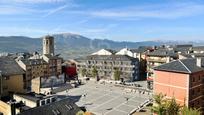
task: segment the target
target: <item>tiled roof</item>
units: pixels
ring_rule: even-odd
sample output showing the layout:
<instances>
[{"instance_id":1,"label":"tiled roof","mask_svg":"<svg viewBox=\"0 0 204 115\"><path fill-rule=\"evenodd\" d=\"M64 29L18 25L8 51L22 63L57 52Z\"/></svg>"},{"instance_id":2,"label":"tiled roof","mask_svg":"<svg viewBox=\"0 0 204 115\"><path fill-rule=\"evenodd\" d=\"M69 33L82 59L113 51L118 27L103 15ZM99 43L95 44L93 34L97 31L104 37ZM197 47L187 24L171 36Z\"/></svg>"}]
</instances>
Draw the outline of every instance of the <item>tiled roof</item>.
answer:
<instances>
[{"instance_id":1,"label":"tiled roof","mask_svg":"<svg viewBox=\"0 0 204 115\"><path fill-rule=\"evenodd\" d=\"M163 49L159 49L148 53L147 55L150 56L159 56L163 57L168 56L173 57L177 57L177 56L176 52L175 54L173 50Z\"/></svg>"},{"instance_id":2,"label":"tiled roof","mask_svg":"<svg viewBox=\"0 0 204 115\"><path fill-rule=\"evenodd\" d=\"M22 59L21 61L26 65L32 65L45 64L46 62L42 59Z\"/></svg>"},{"instance_id":3,"label":"tiled roof","mask_svg":"<svg viewBox=\"0 0 204 115\"><path fill-rule=\"evenodd\" d=\"M173 61L172 62L161 65L154 68L156 70L170 71L175 72L188 73L192 73L200 71L204 71L204 68L200 67L199 68L196 64L196 59L194 58L187 58L189 59L185 59ZM202 66L204 66L204 61L202 58Z\"/></svg>"},{"instance_id":4,"label":"tiled roof","mask_svg":"<svg viewBox=\"0 0 204 115\"><path fill-rule=\"evenodd\" d=\"M195 46L197 47L193 47L192 50L195 51L204 51L204 46Z\"/></svg>"},{"instance_id":5,"label":"tiled roof","mask_svg":"<svg viewBox=\"0 0 204 115\"><path fill-rule=\"evenodd\" d=\"M13 75L18 75L26 73L23 71L23 70L17 63L14 59L14 58L7 56L3 56L5 57L0 57L0 71L2 71L2 75L6 76Z\"/></svg>"},{"instance_id":6,"label":"tiled roof","mask_svg":"<svg viewBox=\"0 0 204 115\"><path fill-rule=\"evenodd\" d=\"M104 49L112 53L113 54L115 54L117 51L110 49Z\"/></svg>"},{"instance_id":7,"label":"tiled roof","mask_svg":"<svg viewBox=\"0 0 204 115\"><path fill-rule=\"evenodd\" d=\"M193 57L204 57L204 53L191 53L190 55Z\"/></svg>"},{"instance_id":8,"label":"tiled roof","mask_svg":"<svg viewBox=\"0 0 204 115\"><path fill-rule=\"evenodd\" d=\"M82 58L80 59L87 60L108 60L123 61L130 61L137 60L139 59L135 58L125 55L89 55L91 56L87 56L86 58Z\"/></svg>"},{"instance_id":9,"label":"tiled roof","mask_svg":"<svg viewBox=\"0 0 204 115\"><path fill-rule=\"evenodd\" d=\"M141 48L135 49L130 49L131 52L136 53L142 53L148 50L149 49L144 47L144 49L142 46Z\"/></svg>"},{"instance_id":10,"label":"tiled roof","mask_svg":"<svg viewBox=\"0 0 204 115\"><path fill-rule=\"evenodd\" d=\"M193 47L193 45L191 44L182 44L174 46L177 48L178 48L190 47L188 48Z\"/></svg>"},{"instance_id":11,"label":"tiled roof","mask_svg":"<svg viewBox=\"0 0 204 115\"><path fill-rule=\"evenodd\" d=\"M50 103L50 104L38 107L33 108L22 112L18 115L76 115L76 113L80 111L80 108L69 99L65 99L58 101Z\"/></svg>"},{"instance_id":12,"label":"tiled roof","mask_svg":"<svg viewBox=\"0 0 204 115\"><path fill-rule=\"evenodd\" d=\"M45 54L43 55L50 59L59 59L61 58L56 55L53 56L49 54Z\"/></svg>"}]
</instances>

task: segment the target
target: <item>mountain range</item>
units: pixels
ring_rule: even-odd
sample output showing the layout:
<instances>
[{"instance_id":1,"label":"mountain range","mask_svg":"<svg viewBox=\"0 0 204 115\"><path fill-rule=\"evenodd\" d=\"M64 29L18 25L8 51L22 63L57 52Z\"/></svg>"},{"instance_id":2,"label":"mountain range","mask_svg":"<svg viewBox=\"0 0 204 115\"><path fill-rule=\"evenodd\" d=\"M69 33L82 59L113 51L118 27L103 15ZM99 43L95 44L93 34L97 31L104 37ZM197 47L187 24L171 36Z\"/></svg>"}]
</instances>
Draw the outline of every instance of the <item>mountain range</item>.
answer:
<instances>
[{"instance_id":1,"label":"mountain range","mask_svg":"<svg viewBox=\"0 0 204 115\"><path fill-rule=\"evenodd\" d=\"M121 41L123 42L109 40L107 39L91 39L87 37L85 37L81 35L69 33L64 33L60 34L53 34L53 35L55 39L55 50L56 54L61 54L62 57L66 59L71 59L81 57L92 53L102 48L106 48L111 49L118 50L125 47L132 48L136 48L140 46L150 46L166 44L170 45L173 44L182 44L182 43L198 45L203 45L204 43L204 42L193 42L173 41L153 41L135 42L131 42ZM42 53L42 38L34 38L22 36L0 36L0 52L6 52L10 53L21 52L32 52L36 51Z\"/></svg>"}]
</instances>

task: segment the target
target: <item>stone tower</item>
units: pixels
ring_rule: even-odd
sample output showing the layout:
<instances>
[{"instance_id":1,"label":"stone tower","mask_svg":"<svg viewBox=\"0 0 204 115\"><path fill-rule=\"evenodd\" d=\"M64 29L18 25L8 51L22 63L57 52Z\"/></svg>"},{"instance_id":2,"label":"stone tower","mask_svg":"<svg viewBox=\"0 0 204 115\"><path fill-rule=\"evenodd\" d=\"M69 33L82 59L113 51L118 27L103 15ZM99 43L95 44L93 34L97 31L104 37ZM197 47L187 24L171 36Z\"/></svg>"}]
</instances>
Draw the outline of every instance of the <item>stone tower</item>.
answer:
<instances>
[{"instance_id":1,"label":"stone tower","mask_svg":"<svg viewBox=\"0 0 204 115\"><path fill-rule=\"evenodd\" d=\"M43 54L47 54L54 55L54 38L55 37L51 36L48 35L44 37L43 40Z\"/></svg>"}]
</instances>

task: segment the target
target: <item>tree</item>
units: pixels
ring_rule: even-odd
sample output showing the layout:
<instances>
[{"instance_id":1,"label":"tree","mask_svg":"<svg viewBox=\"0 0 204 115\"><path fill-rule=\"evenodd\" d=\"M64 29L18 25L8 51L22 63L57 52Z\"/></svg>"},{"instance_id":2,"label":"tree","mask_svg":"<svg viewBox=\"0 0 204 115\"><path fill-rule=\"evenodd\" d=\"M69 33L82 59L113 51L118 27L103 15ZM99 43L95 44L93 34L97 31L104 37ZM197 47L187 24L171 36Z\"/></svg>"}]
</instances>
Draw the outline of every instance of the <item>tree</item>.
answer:
<instances>
[{"instance_id":1,"label":"tree","mask_svg":"<svg viewBox=\"0 0 204 115\"><path fill-rule=\"evenodd\" d=\"M87 71L84 67L82 70L81 68L81 74L83 77L87 75Z\"/></svg>"},{"instance_id":2,"label":"tree","mask_svg":"<svg viewBox=\"0 0 204 115\"><path fill-rule=\"evenodd\" d=\"M167 102L163 105L165 105L165 111L166 109L165 113L168 115L178 115L181 107L178 103L177 105L175 98L172 98L165 101Z\"/></svg>"},{"instance_id":3,"label":"tree","mask_svg":"<svg viewBox=\"0 0 204 115\"><path fill-rule=\"evenodd\" d=\"M158 95L154 95L153 97L154 101L153 108L152 106L151 110L158 115L199 115L202 113L197 109L195 109L189 108L185 106L183 106L183 107L176 103L176 99L174 98L168 99L164 97L166 96L160 93Z\"/></svg>"},{"instance_id":4,"label":"tree","mask_svg":"<svg viewBox=\"0 0 204 115\"><path fill-rule=\"evenodd\" d=\"M83 115L86 114L82 111L79 111L75 114L78 115Z\"/></svg>"},{"instance_id":5,"label":"tree","mask_svg":"<svg viewBox=\"0 0 204 115\"><path fill-rule=\"evenodd\" d=\"M185 106L181 109L181 115L201 115L201 113L199 109L191 108L189 108Z\"/></svg>"},{"instance_id":6,"label":"tree","mask_svg":"<svg viewBox=\"0 0 204 115\"><path fill-rule=\"evenodd\" d=\"M159 95L153 95L154 103L153 107L151 108L152 112L153 112L159 115L164 115L165 113L165 100L164 97L166 96L161 93L157 94Z\"/></svg>"},{"instance_id":7,"label":"tree","mask_svg":"<svg viewBox=\"0 0 204 115\"><path fill-rule=\"evenodd\" d=\"M92 68L92 75L95 79L96 76L97 78L98 72L95 66Z\"/></svg>"},{"instance_id":8,"label":"tree","mask_svg":"<svg viewBox=\"0 0 204 115\"><path fill-rule=\"evenodd\" d=\"M114 80L120 80L121 71L117 68L114 70Z\"/></svg>"}]
</instances>

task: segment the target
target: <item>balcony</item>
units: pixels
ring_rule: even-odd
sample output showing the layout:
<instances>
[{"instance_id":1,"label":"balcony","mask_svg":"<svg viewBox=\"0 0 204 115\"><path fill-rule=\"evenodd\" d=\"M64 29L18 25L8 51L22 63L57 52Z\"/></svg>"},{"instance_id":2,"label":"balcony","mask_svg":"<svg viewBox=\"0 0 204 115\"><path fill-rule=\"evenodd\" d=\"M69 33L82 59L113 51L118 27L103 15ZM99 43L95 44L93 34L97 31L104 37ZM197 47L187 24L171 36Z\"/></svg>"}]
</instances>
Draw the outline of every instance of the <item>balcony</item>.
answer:
<instances>
[{"instance_id":1,"label":"balcony","mask_svg":"<svg viewBox=\"0 0 204 115\"><path fill-rule=\"evenodd\" d=\"M147 60L148 62L152 62L165 63L167 62L167 59L156 59L148 58Z\"/></svg>"}]
</instances>

